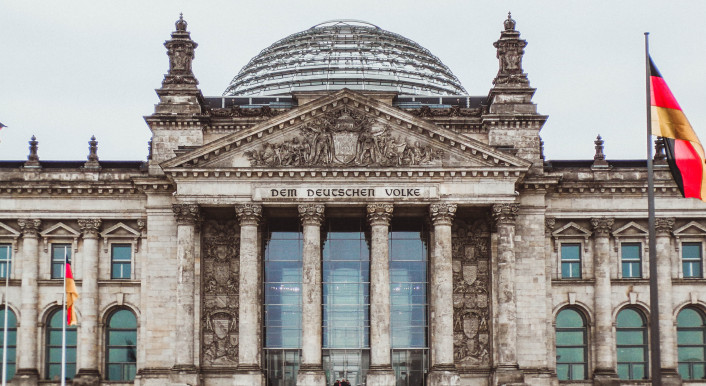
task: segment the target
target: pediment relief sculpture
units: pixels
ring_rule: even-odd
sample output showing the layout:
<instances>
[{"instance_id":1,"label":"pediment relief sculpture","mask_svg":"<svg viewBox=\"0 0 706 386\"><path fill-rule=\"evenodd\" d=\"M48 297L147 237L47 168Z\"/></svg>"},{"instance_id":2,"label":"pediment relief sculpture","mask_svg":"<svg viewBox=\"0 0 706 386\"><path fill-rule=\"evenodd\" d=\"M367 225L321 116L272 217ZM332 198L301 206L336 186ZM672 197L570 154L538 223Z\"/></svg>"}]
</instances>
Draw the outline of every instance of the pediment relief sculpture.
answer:
<instances>
[{"instance_id":1,"label":"pediment relief sculpture","mask_svg":"<svg viewBox=\"0 0 706 386\"><path fill-rule=\"evenodd\" d=\"M290 139L274 143L265 143L258 149L247 151L245 155L253 166L280 167L285 166L343 166L347 165L366 166L408 166L440 164L443 152L419 141L393 134L390 125L382 123L344 107L326 114L302 125L297 135Z\"/></svg>"}]
</instances>

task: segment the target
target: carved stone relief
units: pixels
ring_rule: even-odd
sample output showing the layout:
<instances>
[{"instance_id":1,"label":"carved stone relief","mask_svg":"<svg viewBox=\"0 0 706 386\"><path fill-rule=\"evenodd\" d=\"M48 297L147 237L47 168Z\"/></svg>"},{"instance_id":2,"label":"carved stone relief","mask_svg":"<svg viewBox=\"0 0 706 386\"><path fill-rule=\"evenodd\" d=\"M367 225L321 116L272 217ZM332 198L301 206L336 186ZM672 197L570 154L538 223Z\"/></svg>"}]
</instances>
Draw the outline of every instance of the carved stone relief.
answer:
<instances>
[{"instance_id":1,"label":"carved stone relief","mask_svg":"<svg viewBox=\"0 0 706 386\"><path fill-rule=\"evenodd\" d=\"M238 359L238 315L239 293L239 234L236 223L232 221L223 222L207 221L203 226L202 251L202 311L201 330L203 335L202 353L204 366L236 366Z\"/></svg>"},{"instance_id":2,"label":"carved stone relief","mask_svg":"<svg viewBox=\"0 0 706 386\"><path fill-rule=\"evenodd\" d=\"M478 220L474 222L466 222L462 220L456 220L452 229L453 266L454 342L454 356L456 364L460 366L490 366L490 361L490 282L490 235L487 220Z\"/></svg>"},{"instance_id":3,"label":"carved stone relief","mask_svg":"<svg viewBox=\"0 0 706 386\"><path fill-rule=\"evenodd\" d=\"M329 112L311 122L304 124L297 136L279 143L266 143L258 150L247 151L245 155L253 166L279 167L284 166L342 166L346 165L369 166L402 166L434 164L441 160L442 151L416 141L412 142L409 138L402 138L392 135L390 126L358 114L345 107L336 111Z\"/></svg>"}]
</instances>

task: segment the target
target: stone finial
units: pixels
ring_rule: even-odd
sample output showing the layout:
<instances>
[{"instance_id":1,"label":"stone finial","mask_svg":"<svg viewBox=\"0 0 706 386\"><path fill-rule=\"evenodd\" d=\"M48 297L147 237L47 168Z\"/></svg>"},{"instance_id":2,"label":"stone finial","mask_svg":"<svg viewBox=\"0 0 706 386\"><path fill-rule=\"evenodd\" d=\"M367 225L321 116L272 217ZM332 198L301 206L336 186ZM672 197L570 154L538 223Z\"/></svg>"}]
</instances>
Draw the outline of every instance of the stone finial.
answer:
<instances>
[{"instance_id":1,"label":"stone finial","mask_svg":"<svg viewBox=\"0 0 706 386\"><path fill-rule=\"evenodd\" d=\"M18 219L18 224L21 231L24 237L37 237L41 226L41 219Z\"/></svg>"},{"instance_id":2,"label":"stone finial","mask_svg":"<svg viewBox=\"0 0 706 386\"><path fill-rule=\"evenodd\" d=\"M383 225L388 226L391 220L394 208L392 204L376 203L367 205L367 214L370 225Z\"/></svg>"},{"instance_id":3,"label":"stone finial","mask_svg":"<svg viewBox=\"0 0 706 386\"><path fill-rule=\"evenodd\" d=\"M200 207L196 204L173 204L173 211L177 219L177 224L182 225L194 225L201 220L201 216Z\"/></svg>"},{"instance_id":4,"label":"stone finial","mask_svg":"<svg viewBox=\"0 0 706 386\"><path fill-rule=\"evenodd\" d=\"M262 218L262 206L258 204L242 204L240 205L236 205L235 209L237 217L241 226L246 225L252 225L257 226Z\"/></svg>"},{"instance_id":5,"label":"stone finial","mask_svg":"<svg viewBox=\"0 0 706 386\"><path fill-rule=\"evenodd\" d=\"M675 218L669 217L660 217L655 219L655 230L657 235L665 236L669 236L672 231L675 224Z\"/></svg>"},{"instance_id":6,"label":"stone finial","mask_svg":"<svg viewBox=\"0 0 706 386\"><path fill-rule=\"evenodd\" d=\"M93 135L88 143L89 145L89 153L87 157L87 161L84 165L84 168L100 168L99 159L97 153L97 148L98 142Z\"/></svg>"},{"instance_id":7,"label":"stone finial","mask_svg":"<svg viewBox=\"0 0 706 386\"><path fill-rule=\"evenodd\" d=\"M666 160L665 148L666 144L665 143L665 139L662 137L657 137L655 141L655 155L654 153L653 161L657 163L664 163Z\"/></svg>"},{"instance_id":8,"label":"stone finial","mask_svg":"<svg viewBox=\"0 0 706 386\"><path fill-rule=\"evenodd\" d=\"M614 223L614 219L612 218L600 217L602 218L593 218L590 220L594 233L598 236L602 236L606 237L609 236L611 230Z\"/></svg>"},{"instance_id":9,"label":"stone finial","mask_svg":"<svg viewBox=\"0 0 706 386\"><path fill-rule=\"evenodd\" d=\"M492 214L494 221L498 224L513 224L519 211L519 205L512 203L504 203L500 204L494 204L492 208Z\"/></svg>"},{"instance_id":10,"label":"stone finial","mask_svg":"<svg viewBox=\"0 0 706 386\"><path fill-rule=\"evenodd\" d=\"M544 152L544 141L543 141L540 136L540 157L543 161L545 159Z\"/></svg>"},{"instance_id":11,"label":"stone finial","mask_svg":"<svg viewBox=\"0 0 706 386\"><path fill-rule=\"evenodd\" d=\"M171 35L171 39L163 43L167 49L167 54L169 58L169 70L163 81L163 88L173 85L178 85L183 84L196 86L198 83L192 72L192 62L194 58L194 50L199 45L190 38L190 33L186 31L187 23L183 18L181 13L179 20L175 23L176 29Z\"/></svg>"},{"instance_id":12,"label":"stone finial","mask_svg":"<svg viewBox=\"0 0 706 386\"><path fill-rule=\"evenodd\" d=\"M303 226L304 225L309 225L320 226L324 219L325 206L321 204L303 204L298 206L298 212Z\"/></svg>"},{"instance_id":13,"label":"stone finial","mask_svg":"<svg viewBox=\"0 0 706 386\"><path fill-rule=\"evenodd\" d=\"M523 73L522 64L522 60L524 53L524 48L527 44L526 40L520 39L520 32L515 29L516 22L512 18L509 12L508 17L504 22L505 29L501 33L500 39L493 44L497 51L496 55L499 61L499 70L497 75L493 82L494 85L499 86L504 85L516 87L529 87L529 81L527 78L527 74Z\"/></svg>"},{"instance_id":14,"label":"stone finial","mask_svg":"<svg viewBox=\"0 0 706 386\"><path fill-rule=\"evenodd\" d=\"M83 238L97 238L99 233L100 227L102 223L101 219L95 218L97 219L79 219L78 222L79 227L83 233Z\"/></svg>"},{"instance_id":15,"label":"stone finial","mask_svg":"<svg viewBox=\"0 0 706 386\"><path fill-rule=\"evenodd\" d=\"M594 158L593 167L605 167L609 166L605 159L604 148L604 142L599 134L594 142L595 146L595 153Z\"/></svg>"},{"instance_id":16,"label":"stone finial","mask_svg":"<svg viewBox=\"0 0 706 386\"><path fill-rule=\"evenodd\" d=\"M182 32L186 32L186 29L188 24L183 18L183 13L180 13L179 18L180 19L176 21L175 24L176 31Z\"/></svg>"},{"instance_id":17,"label":"stone finial","mask_svg":"<svg viewBox=\"0 0 706 386\"><path fill-rule=\"evenodd\" d=\"M506 31L514 31L515 29L516 21L512 19L511 12L508 12L508 16L506 20L504 22L504 26Z\"/></svg>"},{"instance_id":18,"label":"stone finial","mask_svg":"<svg viewBox=\"0 0 706 386\"><path fill-rule=\"evenodd\" d=\"M457 209L457 204L445 203L436 203L430 205L430 214L433 225L451 225Z\"/></svg>"},{"instance_id":19,"label":"stone finial","mask_svg":"<svg viewBox=\"0 0 706 386\"><path fill-rule=\"evenodd\" d=\"M29 142L29 150L28 161L25 162L24 167L40 167L38 152L38 142L33 134Z\"/></svg>"}]
</instances>

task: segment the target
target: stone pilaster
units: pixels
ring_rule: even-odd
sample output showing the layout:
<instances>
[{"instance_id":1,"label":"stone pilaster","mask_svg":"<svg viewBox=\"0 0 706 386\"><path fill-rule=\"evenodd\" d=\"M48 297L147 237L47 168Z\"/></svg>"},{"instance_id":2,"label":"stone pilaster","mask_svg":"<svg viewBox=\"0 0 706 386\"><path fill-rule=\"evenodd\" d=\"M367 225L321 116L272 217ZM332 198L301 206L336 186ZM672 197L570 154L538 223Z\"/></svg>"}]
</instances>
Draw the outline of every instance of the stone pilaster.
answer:
<instances>
[{"instance_id":1,"label":"stone pilaster","mask_svg":"<svg viewBox=\"0 0 706 386\"><path fill-rule=\"evenodd\" d=\"M200 207L195 204L174 204L173 209L177 222L177 276L176 299L176 316L175 365L173 370L179 373L180 377L186 379L194 376L196 372L194 357L195 315L195 248L196 226L201 221Z\"/></svg>"},{"instance_id":2,"label":"stone pilaster","mask_svg":"<svg viewBox=\"0 0 706 386\"><path fill-rule=\"evenodd\" d=\"M615 342L613 338L611 289L610 250L609 237L614 222L613 218L592 218L591 223L594 234L593 240L594 244L594 281L595 338L596 364L594 372L594 384L598 385L615 384L617 377L617 373L613 364L614 360L613 349Z\"/></svg>"},{"instance_id":3,"label":"stone pilaster","mask_svg":"<svg viewBox=\"0 0 706 386\"><path fill-rule=\"evenodd\" d=\"M367 215L371 230L371 256L370 279L370 331L371 357L370 368L367 379L367 385L374 386L385 386L395 384L396 380L391 364L390 301L389 246L389 226L393 211L393 204L369 204L367 208Z\"/></svg>"},{"instance_id":4,"label":"stone pilaster","mask_svg":"<svg viewBox=\"0 0 706 386\"><path fill-rule=\"evenodd\" d=\"M79 333L79 340L78 371L74 380L75 385L99 385L101 376L98 361L100 352L98 341L98 309L99 305L98 292L98 272L99 244L98 240L101 223L101 219L79 219L78 224L83 234L83 259L82 263L83 273L80 296L81 308L81 315Z\"/></svg>"},{"instance_id":5,"label":"stone pilaster","mask_svg":"<svg viewBox=\"0 0 706 386\"><path fill-rule=\"evenodd\" d=\"M23 259L21 290L21 309L18 345L16 352L17 369L14 381L17 385L28 386L37 384L39 378L38 367L38 344L37 340L38 334L37 324L38 314L38 287L39 247L39 232L41 225L41 219L19 219L18 223L23 235L22 259Z\"/></svg>"},{"instance_id":6,"label":"stone pilaster","mask_svg":"<svg viewBox=\"0 0 706 386\"><path fill-rule=\"evenodd\" d=\"M497 317L498 325L496 329L498 358L498 363L494 379L496 384L513 383L521 382L522 376L518 370L518 366L516 354L517 350L517 315L515 285L515 247L514 243L516 218L519 208L518 204L493 204L492 211L498 237L497 246L497 295L498 308Z\"/></svg>"},{"instance_id":7,"label":"stone pilaster","mask_svg":"<svg viewBox=\"0 0 706 386\"><path fill-rule=\"evenodd\" d=\"M675 326L672 312L673 308L672 278L670 238L675 222L675 218L656 218L655 223L657 274L658 298L659 338L662 364L661 369L662 385L682 385L681 378L677 371L677 357L675 337Z\"/></svg>"},{"instance_id":8,"label":"stone pilaster","mask_svg":"<svg viewBox=\"0 0 706 386\"><path fill-rule=\"evenodd\" d=\"M239 305L239 339L238 374L236 374L234 385L241 386L260 385L264 384L264 377L262 371L260 351L262 338L261 333L262 324L261 315L261 300L260 296L262 284L258 243L258 227L262 217L262 206L255 204L242 204L235 207L240 226L240 282Z\"/></svg>"},{"instance_id":9,"label":"stone pilaster","mask_svg":"<svg viewBox=\"0 0 706 386\"><path fill-rule=\"evenodd\" d=\"M325 206L320 204L304 204L298 206L298 210L302 224L303 231L302 272L302 351L301 364L297 377L297 384L317 386L323 386L327 383L322 364L322 277L321 254L321 228L324 218Z\"/></svg>"},{"instance_id":10,"label":"stone pilaster","mask_svg":"<svg viewBox=\"0 0 706 386\"><path fill-rule=\"evenodd\" d=\"M431 307L431 366L428 378L428 386L451 386L460 384L460 378L454 364L453 331L453 281L452 258L452 239L451 228L457 208L457 204L441 203L430 205L430 214L433 226L434 239L430 271L431 279L430 303Z\"/></svg>"}]
</instances>

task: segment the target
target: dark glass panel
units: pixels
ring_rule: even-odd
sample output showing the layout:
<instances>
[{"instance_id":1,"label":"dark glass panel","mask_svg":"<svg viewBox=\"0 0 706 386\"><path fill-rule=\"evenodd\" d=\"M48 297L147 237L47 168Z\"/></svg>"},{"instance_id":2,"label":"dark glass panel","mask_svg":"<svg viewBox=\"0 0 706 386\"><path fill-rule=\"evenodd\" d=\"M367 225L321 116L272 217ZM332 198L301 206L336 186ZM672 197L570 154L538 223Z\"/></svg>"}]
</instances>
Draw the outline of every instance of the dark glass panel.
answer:
<instances>
[{"instance_id":1,"label":"dark glass panel","mask_svg":"<svg viewBox=\"0 0 706 386\"><path fill-rule=\"evenodd\" d=\"M574 310L570 309L565 309L560 312L557 316L556 321L556 328L570 328L575 327L577 328L584 327L584 322L583 318L580 313Z\"/></svg>"},{"instance_id":2,"label":"dark glass panel","mask_svg":"<svg viewBox=\"0 0 706 386\"><path fill-rule=\"evenodd\" d=\"M645 323L642 315L637 311L633 309L628 308L621 311L620 312L617 317L617 327L620 328L639 327L643 327Z\"/></svg>"}]
</instances>

